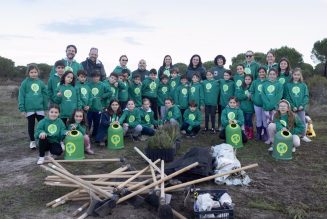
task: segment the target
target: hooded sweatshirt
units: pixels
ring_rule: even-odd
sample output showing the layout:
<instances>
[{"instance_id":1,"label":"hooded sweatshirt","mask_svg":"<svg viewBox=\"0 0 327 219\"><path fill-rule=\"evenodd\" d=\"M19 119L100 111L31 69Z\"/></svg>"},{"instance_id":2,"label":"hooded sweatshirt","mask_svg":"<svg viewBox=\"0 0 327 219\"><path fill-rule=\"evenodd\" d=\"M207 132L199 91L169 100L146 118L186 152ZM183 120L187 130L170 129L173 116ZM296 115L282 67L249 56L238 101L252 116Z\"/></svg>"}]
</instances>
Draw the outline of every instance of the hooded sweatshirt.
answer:
<instances>
[{"instance_id":1,"label":"hooded sweatshirt","mask_svg":"<svg viewBox=\"0 0 327 219\"><path fill-rule=\"evenodd\" d=\"M301 105L305 111L309 102L309 91L306 84L302 82L294 83L296 82L289 82L291 83L286 83L284 87L284 95L286 100L288 100L291 105L292 111L296 106L297 110Z\"/></svg>"},{"instance_id":2,"label":"hooded sweatshirt","mask_svg":"<svg viewBox=\"0 0 327 219\"><path fill-rule=\"evenodd\" d=\"M187 84L180 84L180 86L176 89L175 96L174 101L175 99L175 105L176 105L181 109L187 109L188 107L189 101L188 103L189 95L189 85Z\"/></svg>"},{"instance_id":3,"label":"hooded sweatshirt","mask_svg":"<svg viewBox=\"0 0 327 219\"><path fill-rule=\"evenodd\" d=\"M65 126L62 120L58 118L54 120L49 119L49 117L46 117L40 121L37 125L37 127L34 135L35 139L39 140L39 136L41 133L45 133L46 135L47 140L51 143L59 143L64 137L67 131Z\"/></svg>"},{"instance_id":4,"label":"hooded sweatshirt","mask_svg":"<svg viewBox=\"0 0 327 219\"><path fill-rule=\"evenodd\" d=\"M262 94L262 85L265 81L267 79L262 79L262 80L258 78L259 79L257 79L253 81L249 90L252 96L251 97L252 102L253 100L254 105L259 106L257 107L262 107L262 105L263 105L261 96Z\"/></svg>"},{"instance_id":5,"label":"hooded sweatshirt","mask_svg":"<svg viewBox=\"0 0 327 219\"><path fill-rule=\"evenodd\" d=\"M202 115L200 110L198 109L196 109L193 113L190 109L186 109L186 111L184 113L183 117L185 122L187 122L192 128L196 126L200 126L202 122Z\"/></svg>"},{"instance_id":6,"label":"hooded sweatshirt","mask_svg":"<svg viewBox=\"0 0 327 219\"><path fill-rule=\"evenodd\" d=\"M134 82L130 82L128 88L128 93L130 98L134 100L136 108L137 107L141 107L142 103L142 86L141 82L140 84L135 84Z\"/></svg>"},{"instance_id":7,"label":"hooded sweatshirt","mask_svg":"<svg viewBox=\"0 0 327 219\"><path fill-rule=\"evenodd\" d=\"M197 82L198 83L192 83L192 84L189 89L189 102L193 101L197 104L198 108L201 108L199 107L204 106L204 96L203 87L201 83Z\"/></svg>"},{"instance_id":8,"label":"hooded sweatshirt","mask_svg":"<svg viewBox=\"0 0 327 219\"><path fill-rule=\"evenodd\" d=\"M48 99L47 92L44 82L39 79L33 79L29 77L27 77L22 83L19 89L18 102L18 107L20 112L32 112L43 111L47 110L48 106Z\"/></svg>"},{"instance_id":9,"label":"hooded sweatshirt","mask_svg":"<svg viewBox=\"0 0 327 219\"><path fill-rule=\"evenodd\" d=\"M267 80L262 84L262 92L261 99L262 97L263 107L264 111L270 111L276 109L276 107L278 103L282 98L283 94L283 87L281 83L277 80L273 81Z\"/></svg>"},{"instance_id":10,"label":"hooded sweatshirt","mask_svg":"<svg viewBox=\"0 0 327 219\"><path fill-rule=\"evenodd\" d=\"M128 124L130 128L134 128L141 123L141 119L139 110L136 107L135 109L131 111L127 109L124 110L122 115L119 120L120 125L121 124L126 123Z\"/></svg>"},{"instance_id":11,"label":"hooded sweatshirt","mask_svg":"<svg viewBox=\"0 0 327 219\"><path fill-rule=\"evenodd\" d=\"M57 88L59 87L61 78L59 77L57 73L53 74L55 75L51 75L48 81L47 87L48 91L48 95L50 102L50 103L54 103L54 96L55 98Z\"/></svg>"},{"instance_id":12,"label":"hooded sweatshirt","mask_svg":"<svg viewBox=\"0 0 327 219\"><path fill-rule=\"evenodd\" d=\"M224 68L224 66L219 66L217 65L213 67L210 70L212 73L213 71L214 79L217 80L223 79L224 73L227 69Z\"/></svg>"},{"instance_id":13,"label":"hooded sweatshirt","mask_svg":"<svg viewBox=\"0 0 327 219\"><path fill-rule=\"evenodd\" d=\"M252 100L248 98L249 93L250 95L249 88L245 88L241 87L239 88L241 89L235 90L235 95L240 102L240 109L245 113L254 113L254 108Z\"/></svg>"},{"instance_id":14,"label":"hooded sweatshirt","mask_svg":"<svg viewBox=\"0 0 327 219\"><path fill-rule=\"evenodd\" d=\"M73 72L76 77L77 75L78 70L83 70L83 66L74 59L71 61L70 62L67 58L63 58L62 61L66 62L65 63L66 68L67 66L73 69ZM50 73L50 77L56 73L55 66L54 64L53 66Z\"/></svg>"},{"instance_id":15,"label":"hooded sweatshirt","mask_svg":"<svg viewBox=\"0 0 327 219\"><path fill-rule=\"evenodd\" d=\"M221 119L222 124L223 128L227 128L226 127L229 123L230 120L236 120L238 125L241 126L244 124L244 120L243 111L237 107L235 108L230 108L228 104L223 110L222 112Z\"/></svg>"},{"instance_id":16,"label":"hooded sweatshirt","mask_svg":"<svg viewBox=\"0 0 327 219\"><path fill-rule=\"evenodd\" d=\"M152 128L152 126L157 125L158 125L158 120L157 122L154 118L154 113L151 109L150 107L148 110L146 110L142 108L141 107L139 111L140 113L141 121L141 125L145 127Z\"/></svg>"},{"instance_id":17,"label":"hooded sweatshirt","mask_svg":"<svg viewBox=\"0 0 327 219\"><path fill-rule=\"evenodd\" d=\"M229 98L234 95L235 91L235 84L233 80L226 80L222 79L219 81L220 87L220 100L219 102L220 104L223 108L226 107L229 101Z\"/></svg>"},{"instance_id":18,"label":"hooded sweatshirt","mask_svg":"<svg viewBox=\"0 0 327 219\"><path fill-rule=\"evenodd\" d=\"M204 94L204 104L207 106L217 106L218 102L218 98L220 90L219 89L219 81L218 81L214 79L210 80L205 80L202 82Z\"/></svg>"},{"instance_id":19,"label":"hooded sweatshirt","mask_svg":"<svg viewBox=\"0 0 327 219\"><path fill-rule=\"evenodd\" d=\"M201 80L205 80L206 78L206 70L203 66L199 66L196 68L194 68L190 66L188 66L186 73L189 83L190 82L192 81L192 77L194 73L198 72L200 74Z\"/></svg>"},{"instance_id":20,"label":"hooded sweatshirt","mask_svg":"<svg viewBox=\"0 0 327 219\"><path fill-rule=\"evenodd\" d=\"M297 115L295 113L295 119L292 130L288 130L293 134L296 135L300 135L304 132L305 128L304 124L303 123ZM275 125L276 123L276 130L277 132L281 131L284 127L288 129L289 129L288 119L288 115L286 113L285 115L281 115L280 119L278 120L275 116L274 121Z\"/></svg>"}]
</instances>

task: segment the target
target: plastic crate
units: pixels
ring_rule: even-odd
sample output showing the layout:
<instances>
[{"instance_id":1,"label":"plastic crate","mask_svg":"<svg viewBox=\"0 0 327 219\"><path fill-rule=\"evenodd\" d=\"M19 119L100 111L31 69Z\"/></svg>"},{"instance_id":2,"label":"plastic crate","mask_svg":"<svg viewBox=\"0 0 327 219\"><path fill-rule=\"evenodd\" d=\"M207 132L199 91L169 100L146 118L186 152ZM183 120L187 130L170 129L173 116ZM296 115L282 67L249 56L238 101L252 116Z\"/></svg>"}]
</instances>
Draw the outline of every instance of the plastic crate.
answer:
<instances>
[{"instance_id":1,"label":"plastic crate","mask_svg":"<svg viewBox=\"0 0 327 219\"><path fill-rule=\"evenodd\" d=\"M234 219L234 210L233 208L228 206L214 209L215 210L207 211L202 211L200 212L195 210L195 204L196 200L194 200L194 206L193 206L195 217L196 219L205 218L204 216L207 214L214 214L215 216L216 217L211 217L209 218L218 219ZM201 194L208 193L215 197L215 198L219 199L223 194L227 192L227 190L207 190L195 189L190 190L192 191L193 195L196 193L199 195Z\"/></svg>"}]
</instances>

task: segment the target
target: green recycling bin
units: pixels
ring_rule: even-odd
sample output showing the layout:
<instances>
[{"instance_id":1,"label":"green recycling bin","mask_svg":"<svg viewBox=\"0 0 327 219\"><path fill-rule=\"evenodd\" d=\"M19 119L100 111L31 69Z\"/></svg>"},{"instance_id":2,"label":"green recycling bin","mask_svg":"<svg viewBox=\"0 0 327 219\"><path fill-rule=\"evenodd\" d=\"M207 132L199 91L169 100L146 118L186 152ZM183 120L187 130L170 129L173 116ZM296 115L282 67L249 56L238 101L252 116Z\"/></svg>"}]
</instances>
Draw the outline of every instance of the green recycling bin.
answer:
<instances>
[{"instance_id":1,"label":"green recycling bin","mask_svg":"<svg viewBox=\"0 0 327 219\"><path fill-rule=\"evenodd\" d=\"M122 126L116 123L113 123L109 126L108 131L108 139L107 148L110 149L115 150L124 148L124 132Z\"/></svg>"},{"instance_id":2,"label":"green recycling bin","mask_svg":"<svg viewBox=\"0 0 327 219\"><path fill-rule=\"evenodd\" d=\"M84 138L82 134L82 133L77 130L73 130L69 132L68 133L64 140L65 148L64 160L82 160L85 158L84 153Z\"/></svg>"},{"instance_id":3,"label":"green recycling bin","mask_svg":"<svg viewBox=\"0 0 327 219\"><path fill-rule=\"evenodd\" d=\"M243 147L242 135L242 131L240 126L237 124L229 124L226 128L225 130L226 134L226 143L231 145L235 148L239 148Z\"/></svg>"},{"instance_id":4,"label":"green recycling bin","mask_svg":"<svg viewBox=\"0 0 327 219\"><path fill-rule=\"evenodd\" d=\"M275 134L273 148L273 152L272 156L276 159L281 160L291 160L292 158L293 139L292 134L288 131L280 131Z\"/></svg>"}]
</instances>

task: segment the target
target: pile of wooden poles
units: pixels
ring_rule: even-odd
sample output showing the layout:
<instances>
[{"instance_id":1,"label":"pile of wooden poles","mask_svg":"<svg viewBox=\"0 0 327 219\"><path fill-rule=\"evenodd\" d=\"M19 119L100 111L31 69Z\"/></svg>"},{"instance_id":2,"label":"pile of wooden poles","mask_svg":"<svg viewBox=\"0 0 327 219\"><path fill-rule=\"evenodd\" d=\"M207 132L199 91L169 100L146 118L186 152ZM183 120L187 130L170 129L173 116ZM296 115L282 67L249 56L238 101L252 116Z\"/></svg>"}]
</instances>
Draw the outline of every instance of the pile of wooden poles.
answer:
<instances>
[{"instance_id":1,"label":"pile of wooden poles","mask_svg":"<svg viewBox=\"0 0 327 219\"><path fill-rule=\"evenodd\" d=\"M183 189L187 186L214 179L214 178L239 172L246 169L252 168L257 166L257 164L253 164L242 168L236 169L230 172L222 174L218 174L210 176L169 187L164 187L164 183L173 178L197 166L197 162L183 168L167 176L162 172L164 163L161 164L161 169L156 165L160 160L153 162L144 155L138 148L133 148L150 164L141 170L131 170L130 165L125 165L109 173L103 174L81 175L75 175L71 173L60 164L66 162L118 162L122 159L97 159L76 161L60 160L56 160L49 158L48 162L40 166L53 174L46 177L44 184L51 186L55 186L71 188L74 190L46 204L46 206L54 208L70 201L84 201L86 202L71 214L74 216L81 214L77 219L83 219L90 215L97 216L105 216L113 210L117 204L127 201L133 202L137 204L137 199L143 197L139 195L147 195L153 193L161 184L162 193L176 191ZM172 210L174 217L179 218L186 218L173 209Z\"/></svg>"}]
</instances>

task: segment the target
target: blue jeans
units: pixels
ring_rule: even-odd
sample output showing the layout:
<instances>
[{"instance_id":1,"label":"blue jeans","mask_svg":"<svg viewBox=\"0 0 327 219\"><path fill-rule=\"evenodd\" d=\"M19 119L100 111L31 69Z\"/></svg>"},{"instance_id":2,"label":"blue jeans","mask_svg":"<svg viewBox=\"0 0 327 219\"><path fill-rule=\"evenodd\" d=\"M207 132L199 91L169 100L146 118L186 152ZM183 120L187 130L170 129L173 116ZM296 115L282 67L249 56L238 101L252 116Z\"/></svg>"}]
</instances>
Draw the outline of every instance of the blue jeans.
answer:
<instances>
[{"instance_id":1,"label":"blue jeans","mask_svg":"<svg viewBox=\"0 0 327 219\"><path fill-rule=\"evenodd\" d=\"M91 129L93 123L93 126L92 137L95 137L97 135L100 119L101 113L99 112L95 112L89 111L87 114L88 123L88 127Z\"/></svg>"},{"instance_id":2,"label":"blue jeans","mask_svg":"<svg viewBox=\"0 0 327 219\"><path fill-rule=\"evenodd\" d=\"M145 127L147 126L142 126L142 130L141 134L143 135L152 136L155 134L155 130L153 128Z\"/></svg>"},{"instance_id":3,"label":"blue jeans","mask_svg":"<svg viewBox=\"0 0 327 219\"><path fill-rule=\"evenodd\" d=\"M253 127L253 123L252 119L253 117L253 113L245 113L244 111L244 125L248 127Z\"/></svg>"}]
</instances>

